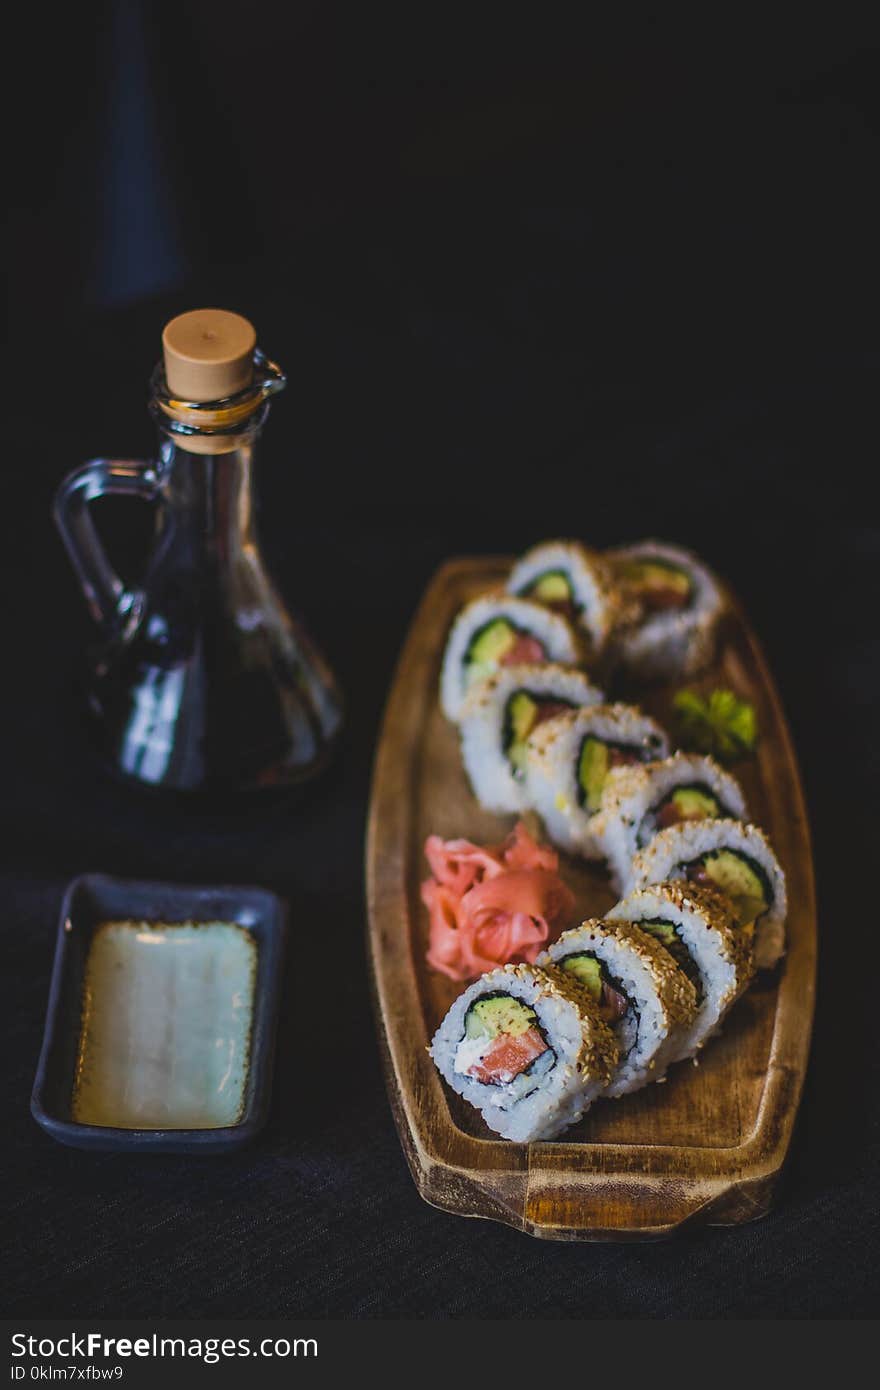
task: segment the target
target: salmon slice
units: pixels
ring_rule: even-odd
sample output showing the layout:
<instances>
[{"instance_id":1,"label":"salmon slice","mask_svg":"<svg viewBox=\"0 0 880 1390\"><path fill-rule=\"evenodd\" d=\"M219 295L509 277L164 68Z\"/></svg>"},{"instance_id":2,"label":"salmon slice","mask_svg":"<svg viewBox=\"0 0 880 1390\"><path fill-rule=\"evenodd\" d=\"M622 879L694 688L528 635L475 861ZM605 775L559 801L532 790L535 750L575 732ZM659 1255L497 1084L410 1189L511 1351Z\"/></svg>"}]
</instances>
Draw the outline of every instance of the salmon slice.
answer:
<instances>
[{"instance_id":1,"label":"salmon slice","mask_svg":"<svg viewBox=\"0 0 880 1390\"><path fill-rule=\"evenodd\" d=\"M510 666L520 664L540 664L546 662L546 652L541 643L535 638L528 634L519 634L500 662L500 666Z\"/></svg>"},{"instance_id":2,"label":"salmon slice","mask_svg":"<svg viewBox=\"0 0 880 1390\"><path fill-rule=\"evenodd\" d=\"M657 828L664 829L685 821L690 818L683 814L675 802L670 799L661 809L656 817ZM689 819L703 818L698 814Z\"/></svg>"},{"instance_id":3,"label":"salmon slice","mask_svg":"<svg viewBox=\"0 0 880 1390\"><path fill-rule=\"evenodd\" d=\"M560 714L566 712L572 708L567 702L556 702L548 700L538 702L536 714L532 727L533 729L542 723L548 721Z\"/></svg>"},{"instance_id":4,"label":"salmon slice","mask_svg":"<svg viewBox=\"0 0 880 1390\"><path fill-rule=\"evenodd\" d=\"M508 1034L499 1035L481 1061L470 1068L468 1074L485 1084L508 1084L529 1067L534 1060L548 1050L547 1045L537 1028L533 1027L515 1037Z\"/></svg>"},{"instance_id":5,"label":"salmon slice","mask_svg":"<svg viewBox=\"0 0 880 1390\"><path fill-rule=\"evenodd\" d=\"M632 748L608 746L608 764L610 768L633 765L642 761L639 749Z\"/></svg>"},{"instance_id":6,"label":"salmon slice","mask_svg":"<svg viewBox=\"0 0 880 1390\"><path fill-rule=\"evenodd\" d=\"M690 596L688 592L682 592L670 586L657 585L646 587L640 592L639 597L645 608L653 612L659 612L684 608L688 604Z\"/></svg>"},{"instance_id":7,"label":"salmon slice","mask_svg":"<svg viewBox=\"0 0 880 1390\"><path fill-rule=\"evenodd\" d=\"M604 1021L610 1024L624 1016L629 1006L627 998L603 980L599 1011Z\"/></svg>"}]
</instances>

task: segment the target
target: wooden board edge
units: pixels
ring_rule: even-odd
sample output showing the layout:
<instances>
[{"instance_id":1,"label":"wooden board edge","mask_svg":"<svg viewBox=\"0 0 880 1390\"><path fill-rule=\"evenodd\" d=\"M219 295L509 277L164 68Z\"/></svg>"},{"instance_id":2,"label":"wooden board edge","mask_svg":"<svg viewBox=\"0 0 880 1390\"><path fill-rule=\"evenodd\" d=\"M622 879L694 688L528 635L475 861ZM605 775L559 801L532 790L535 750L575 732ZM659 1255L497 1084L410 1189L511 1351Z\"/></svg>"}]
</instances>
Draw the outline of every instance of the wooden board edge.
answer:
<instances>
[{"instance_id":1,"label":"wooden board edge","mask_svg":"<svg viewBox=\"0 0 880 1390\"><path fill-rule=\"evenodd\" d=\"M433 1174L436 1185L445 1191L454 1177L458 1187L472 1185L471 1165L497 1176L512 1188L521 1187L524 1201L526 1157L523 1146L510 1146L505 1140L479 1140L447 1125L437 1140L400 1088L399 1077L408 1076L413 1094L432 1097L438 1110L448 1108L440 1079L424 1048L427 1042L421 1010L402 1027L389 1029L389 1022L397 1013L387 982L394 973L407 1002L418 1001L419 990L408 951L405 962L383 938L383 921L407 910L405 863L398 864L391 901L379 882L379 859L388 864L391 847L404 845L406 837L401 813L403 784L412 765L412 742L421 729L403 699L406 671L423 657L418 640L422 619L436 607L446 584L476 567L492 568L486 557L449 560L435 572L415 612L393 676L375 753L367 826L365 866L369 968L385 1066L386 1083L397 1128L417 1186L427 1200L425 1174ZM393 746L387 734L394 724L404 728L409 745L403 758L392 758Z\"/></svg>"}]
</instances>

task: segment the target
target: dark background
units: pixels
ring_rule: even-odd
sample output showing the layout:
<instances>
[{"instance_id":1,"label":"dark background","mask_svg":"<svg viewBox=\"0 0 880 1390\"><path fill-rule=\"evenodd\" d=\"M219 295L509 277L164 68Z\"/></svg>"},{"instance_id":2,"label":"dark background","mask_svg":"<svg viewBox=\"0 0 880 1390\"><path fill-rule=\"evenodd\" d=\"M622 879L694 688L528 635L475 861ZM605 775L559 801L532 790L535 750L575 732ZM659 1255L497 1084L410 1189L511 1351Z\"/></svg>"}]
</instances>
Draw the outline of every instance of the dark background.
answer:
<instances>
[{"instance_id":1,"label":"dark background","mask_svg":"<svg viewBox=\"0 0 880 1390\"><path fill-rule=\"evenodd\" d=\"M70 14L27 13L5 183L12 207L9 267L13 363L3 480L5 586L0 804L3 974L3 1304L9 1313L50 1316L863 1316L877 1310L880 1081L874 1023L876 936L870 893L876 838L879 515L876 507L878 36L839 20L698 25L627 9L578 29L536 6L522 27L503 10L376 12L373 6L120 2ZM556 1247L428 1209L412 1188L384 1097L363 956L362 839L375 730L405 626L434 567L452 552L513 551L545 535L575 532L600 545L653 532L694 545L739 589L770 654L800 751L816 841L822 928L821 978L813 1060L788 1174L775 1213L754 1227L698 1233L660 1247ZM167 316L206 303L243 311L291 378L265 434L262 482L264 544L283 589L315 629L343 679L350 706L347 748L333 772L297 811L205 812L140 799L99 776L77 720L78 674L90 629L48 512L63 473L94 454L145 456L155 447L145 391ZM263 882L289 898L295 939L271 1126L250 1153L208 1161L83 1155L52 1144L27 1114L62 888L72 874L91 869L164 878ZM298 978L327 967L338 1021L312 1046L325 1001L297 998ZM116 559L136 574L144 537L128 516L112 517Z\"/></svg>"}]
</instances>

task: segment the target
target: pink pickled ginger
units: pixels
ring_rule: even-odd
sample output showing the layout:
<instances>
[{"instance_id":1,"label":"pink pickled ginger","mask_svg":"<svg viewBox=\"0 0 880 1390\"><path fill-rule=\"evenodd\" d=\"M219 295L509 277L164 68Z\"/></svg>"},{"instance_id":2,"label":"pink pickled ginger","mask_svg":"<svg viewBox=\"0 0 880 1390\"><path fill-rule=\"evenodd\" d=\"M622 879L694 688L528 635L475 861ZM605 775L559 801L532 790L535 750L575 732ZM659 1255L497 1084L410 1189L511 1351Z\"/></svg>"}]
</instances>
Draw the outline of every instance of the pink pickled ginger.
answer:
<instances>
[{"instance_id":1,"label":"pink pickled ginger","mask_svg":"<svg viewBox=\"0 0 880 1390\"><path fill-rule=\"evenodd\" d=\"M558 856L551 848L537 844L520 821L502 846L484 848L462 839L444 841L437 836L429 836L424 849L434 877L423 882L421 892L430 920L428 965L455 980L468 980L507 962L533 962L550 935L551 927L561 925L574 911L574 896L558 875Z\"/></svg>"}]
</instances>

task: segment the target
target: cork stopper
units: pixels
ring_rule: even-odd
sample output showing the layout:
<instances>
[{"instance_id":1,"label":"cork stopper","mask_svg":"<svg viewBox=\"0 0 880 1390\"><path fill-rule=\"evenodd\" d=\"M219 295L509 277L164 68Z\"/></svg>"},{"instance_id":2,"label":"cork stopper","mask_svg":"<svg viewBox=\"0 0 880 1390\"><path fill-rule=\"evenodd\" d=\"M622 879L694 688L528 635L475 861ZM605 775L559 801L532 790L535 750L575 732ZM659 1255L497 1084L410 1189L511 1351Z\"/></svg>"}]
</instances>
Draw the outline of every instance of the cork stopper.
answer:
<instances>
[{"instance_id":1,"label":"cork stopper","mask_svg":"<svg viewBox=\"0 0 880 1390\"><path fill-rule=\"evenodd\" d=\"M165 374L169 394L183 401L206 402L229 397L247 388L253 381L253 354L256 344L255 330L248 320L233 312L216 309L199 309L180 314L167 324L162 334Z\"/></svg>"}]
</instances>

